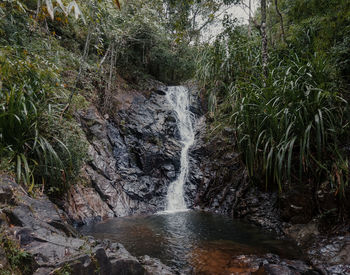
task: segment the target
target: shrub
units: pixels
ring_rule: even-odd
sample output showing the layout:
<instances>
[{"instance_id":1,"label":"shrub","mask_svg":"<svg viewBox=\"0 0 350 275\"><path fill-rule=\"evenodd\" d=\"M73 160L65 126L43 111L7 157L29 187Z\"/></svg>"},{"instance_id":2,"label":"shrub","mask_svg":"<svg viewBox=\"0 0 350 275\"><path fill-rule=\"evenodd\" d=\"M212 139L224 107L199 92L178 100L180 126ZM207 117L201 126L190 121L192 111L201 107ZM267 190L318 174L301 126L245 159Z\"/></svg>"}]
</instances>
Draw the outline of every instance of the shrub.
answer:
<instances>
[{"instance_id":1,"label":"shrub","mask_svg":"<svg viewBox=\"0 0 350 275\"><path fill-rule=\"evenodd\" d=\"M348 127L348 111L347 102L342 95L342 89L332 62L322 53L307 54L302 50L280 48L269 54L269 77L263 83L260 54L260 40L248 38L240 28L236 28L230 35L221 37L211 46L204 49L198 59L197 77L207 92L212 115L215 132L227 126L234 127L236 134L237 146L248 169L250 176L258 182L262 181L271 187L277 186L281 192L287 182L308 182L316 184L322 180L329 179L335 190L341 195L348 182L348 163L344 144Z\"/></svg>"},{"instance_id":2,"label":"shrub","mask_svg":"<svg viewBox=\"0 0 350 275\"><path fill-rule=\"evenodd\" d=\"M29 191L33 190L35 184L44 184L47 192L58 195L65 191L77 175L87 150L84 142L78 142L82 137L81 133L78 133L76 123L71 119L62 116L64 104L67 100L59 75L60 71L55 62L55 57L37 54L35 49L39 38L34 36L31 42L24 47L17 48L17 44L10 46L3 46L0 51L0 90L0 145L1 167L14 172L17 176L17 180L26 185Z\"/></svg>"}]
</instances>

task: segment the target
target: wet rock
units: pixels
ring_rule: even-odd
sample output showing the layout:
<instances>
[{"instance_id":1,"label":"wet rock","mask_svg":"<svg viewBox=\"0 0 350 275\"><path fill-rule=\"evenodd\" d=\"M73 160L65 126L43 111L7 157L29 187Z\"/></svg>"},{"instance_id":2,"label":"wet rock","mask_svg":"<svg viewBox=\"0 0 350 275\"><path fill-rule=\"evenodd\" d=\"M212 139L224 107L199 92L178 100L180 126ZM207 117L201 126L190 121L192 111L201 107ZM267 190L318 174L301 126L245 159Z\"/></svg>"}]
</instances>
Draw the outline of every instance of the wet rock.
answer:
<instances>
[{"instance_id":1,"label":"wet rock","mask_svg":"<svg viewBox=\"0 0 350 275\"><path fill-rule=\"evenodd\" d=\"M16 225L10 229L11 231L25 249L28 252L33 255L38 266L57 263L61 259L69 255L77 253L84 244L86 242L76 238L68 237L66 234L66 230L61 231L52 226L48 223L44 221L45 214L41 218L41 213L29 208L27 205L16 206L14 209L7 209L6 213L12 225ZM65 224L62 220L60 224Z\"/></svg>"},{"instance_id":2,"label":"wet rock","mask_svg":"<svg viewBox=\"0 0 350 275\"><path fill-rule=\"evenodd\" d=\"M46 230L38 230L40 231L30 232L32 238L30 243L27 243L24 247L26 251L33 255L36 262L38 266L53 266L57 265L60 261L66 257L70 257L80 252L80 248L84 245L85 241L83 240L73 238L69 238L58 235L55 235L50 232ZM16 236L19 238L23 235L20 234Z\"/></svg>"},{"instance_id":3,"label":"wet rock","mask_svg":"<svg viewBox=\"0 0 350 275\"><path fill-rule=\"evenodd\" d=\"M245 188L245 173L236 155L232 155L234 143L232 137L224 140L222 139L225 137L213 139L207 142L206 122L205 117L198 117L196 125L196 138L194 146L190 150L190 169L189 180L198 188L194 193L191 187L186 189L186 195L190 197L196 194L192 200L195 207L224 214L232 214L233 207L239 195Z\"/></svg>"},{"instance_id":4,"label":"wet rock","mask_svg":"<svg viewBox=\"0 0 350 275\"><path fill-rule=\"evenodd\" d=\"M249 189L243 194L239 198L234 210L234 216L238 218L243 218L248 221L258 226L275 232L279 234L283 234L283 226L282 221L280 217L280 211L278 207L278 195L274 193L263 192L256 188L249 186Z\"/></svg>"},{"instance_id":5,"label":"wet rock","mask_svg":"<svg viewBox=\"0 0 350 275\"><path fill-rule=\"evenodd\" d=\"M222 136L213 138L208 142L206 142L206 135L205 118L203 117L197 120L196 142L190 153L191 154L190 181L194 186L187 184L185 188L187 197L192 199L194 207L239 218L243 218L252 223L269 230L282 234L282 222L278 205L278 197L276 193L263 192L252 186L248 181L247 172L240 160L239 154L235 152L234 130L230 128L224 129Z\"/></svg>"},{"instance_id":6,"label":"wet rock","mask_svg":"<svg viewBox=\"0 0 350 275\"><path fill-rule=\"evenodd\" d=\"M166 91L160 89L156 89L155 92L156 93L160 95L166 95Z\"/></svg>"},{"instance_id":7,"label":"wet rock","mask_svg":"<svg viewBox=\"0 0 350 275\"><path fill-rule=\"evenodd\" d=\"M60 211L44 196L36 198L29 197L21 187L14 183L2 178L0 181L0 187L10 183L13 189L13 193L15 197L16 204L7 207L3 210L7 217L7 219L11 226L9 230L15 236L26 251L33 255L36 262L39 266L43 264L54 263L68 254L76 253L85 242L79 239L69 237L74 231L65 221L61 219ZM56 226L59 222L60 226ZM50 223L55 225L54 227Z\"/></svg>"},{"instance_id":8,"label":"wet rock","mask_svg":"<svg viewBox=\"0 0 350 275\"><path fill-rule=\"evenodd\" d=\"M144 266L148 273L154 275L174 275L176 274L174 270L173 270L167 266L166 266L158 260L150 257L146 255L147 256L140 257L139 259L140 263Z\"/></svg>"},{"instance_id":9,"label":"wet rock","mask_svg":"<svg viewBox=\"0 0 350 275\"><path fill-rule=\"evenodd\" d=\"M59 263L60 269L63 269L69 267L69 271L73 274L82 275L92 275L96 274L105 275L113 274L138 275L146 275L147 273L144 267L138 262L136 258L132 257L121 245L111 248L110 245L105 243L94 247L91 255L82 254L71 257L68 259ZM113 253L112 254L111 249L113 249Z\"/></svg>"},{"instance_id":10,"label":"wet rock","mask_svg":"<svg viewBox=\"0 0 350 275\"><path fill-rule=\"evenodd\" d=\"M70 218L77 222L86 223L90 221L94 221L109 217L113 217L114 215L113 211L109 208L106 202L101 199L101 198L94 188L88 187L83 187L80 183L71 187L69 192L67 196L65 207L70 216Z\"/></svg>"},{"instance_id":11,"label":"wet rock","mask_svg":"<svg viewBox=\"0 0 350 275\"><path fill-rule=\"evenodd\" d=\"M315 237L319 235L320 234L319 232L317 223L311 222L307 224L303 224L291 225L283 230L285 234L295 240L298 244L299 245L305 247L309 244L314 241Z\"/></svg>"},{"instance_id":12,"label":"wet rock","mask_svg":"<svg viewBox=\"0 0 350 275\"><path fill-rule=\"evenodd\" d=\"M259 267L251 274L283 275L300 275L304 274L313 275L319 275L323 274L316 269L302 261L298 260L291 260L281 259L275 255L268 254L261 257L253 256L249 255L245 256L240 256L234 259L232 262L238 264L243 261L247 265L251 267Z\"/></svg>"},{"instance_id":13,"label":"wet rock","mask_svg":"<svg viewBox=\"0 0 350 275\"><path fill-rule=\"evenodd\" d=\"M174 180L176 177L176 173L174 165L170 164L164 164L162 167L164 173L167 177L169 179Z\"/></svg>"},{"instance_id":14,"label":"wet rock","mask_svg":"<svg viewBox=\"0 0 350 275\"><path fill-rule=\"evenodd\" d=\"M109 259L110 259L110 272L112 273L105 273L108 274L125 274L125 275L129 274L134 275L143 274L147 274L146 270L136 258L130 255L130 253L120 244L113 243L108 247L106 251Z\"/></svg>"},{"instance_id":15,"label":"wet rock","mask_svg":"<svg viewBox=\"0 0 350 275\"><path fill-rule=\"evenodd\" d=\"M14 204L5 207L3 210L6 216L2 230L6 229L6 234L17 240L21 248L31 255L31 265L36 275L43 274L51 274L51 272L63 272L67 271L71 274L80 274L84 275L95 274L107 275L114 274L136 275L167 274L162 272L169 269L156 260L149 259L142 264L121 245L107 241L95 241L92 237L87 237L83 239L78 238L74 229L66 222L67 216L60 210L45 196L34 198L29 197L27 193L11 179L5 177L0 177L0 189L6 186L11 186ZM6 258L0 245L0 264L3 268L7 263ZM153 274L146 270L154 270Z\"/></svg>"},{"instance_id":16,"label":"wet rock","mask_svg":"<svg viewBox=\"0 0 350 275\"><path fill-rule=\"evenodd\" d=\"M52 272L54 269L55 268L46 267L43 267L36 269L33 274L34 275L43 275L52 274Z\"/></svg>"},{"instance_id":17,"label":"wet rock","mask_svg":"<svg viewBox=\"0 0 350 275\"><path fill-rule=\"evenodd\" d=\"M320 236L319 238L315 238L312 246L308 250L308 254L309 258L313 265L318 266L321 270L325 270L332 274L350 274L350 236L341 236L326 238Z\"/></svg>"},{"instance_id":18,"label":"wet rock","mask_svg":"<svg viewBox=\"0 0 350 275\"><path fill-rule=\"evenodd\" d=\"M165 204L164 200L168 186L175 177L179 170L180 166L180 156L181 146L178 140L178 131L174 114L165 97L157 94L153 94L148 98L138 94L129 110L124 110L117 115L120 122L119 129L111 127L114 133L110 135L114 145L115 158L117 159L117 168L121 176L121 184L125 192L134 199L150 205L151 211L162 210ZM120 160L121 156L124 161Z\"/></svg>"},{"instance_id":19,"label":"wet rock","mask_svg":"<svg viewBox=\"0 0 350 275\"><path fill-rule=\"evenodd\" d=\"M86 138L90 144L89 149L90 160L84 168L83 173L85 179L82 184L72 187L65 201L64 206L70 218L74 220L79 224L114 216L125 216L133 214L151 213L164 209L167 190L170 183L175 179L179 172L181 147L175 114L165 96L166 88L158 87L148 95L136 92L128 95L128 105L121 104L122 108L116 109L115 113L108 119L100 114L96 108L92 106L79 114L78 118L86 134ZM196 191L192 183L191 192Z\"/></svg>"},{"instance_id":20,"label":"wet rock","mask_svg":"<svg viewBox=\"0 0 350 275\"><path fill-rule=\"evenodd\" d=\"M295 224L305 224L310 222L315 213L315 204L313 200L309 199L313 197L313 192L307 184L303 186L295 187L291 188L291 190L287 190L281 195L280 200L281 217L285 222L289 222Z\"/></svg>"},{"instance_id":21,"label":"wet rock","mask_svg":"<svg viewBox=\"0 0 350 275\"><path fill-rule=\"evenodd\" d=\"M95 107L91 106L87 111L80 113L79 118L82 125L85 131L87 139L90 143L89 149L90 161L83 169L82 174L83 182L72 187L64 201L63 206L67 212L69 217L78 224L83 224L115 216L124 216L129 215L138 210L141 212L148 209L146 205L130 197L123 189L120 172L117 167L128 165L129 161L129 156L122 146L124 144L122 140L118 140L120 137L118 130L103 117L99 113ZM119 156L116 159L115 155Z\"/></svg>"}]
</instances>

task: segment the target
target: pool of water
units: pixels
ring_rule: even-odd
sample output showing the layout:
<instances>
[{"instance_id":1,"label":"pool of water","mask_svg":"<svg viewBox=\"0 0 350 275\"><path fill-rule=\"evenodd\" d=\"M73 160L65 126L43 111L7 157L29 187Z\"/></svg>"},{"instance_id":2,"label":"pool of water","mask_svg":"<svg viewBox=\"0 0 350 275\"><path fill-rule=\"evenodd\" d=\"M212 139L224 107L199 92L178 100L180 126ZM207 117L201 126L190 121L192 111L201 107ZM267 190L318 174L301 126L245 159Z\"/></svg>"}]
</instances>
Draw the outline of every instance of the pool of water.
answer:
<instances>
[{"instance_id":1,"label":"pool of water","mask_svg":"<svg viewBox=\"0 0 350 275\"><path fill-rule=\"evenodd\" d=\"M288 241L278 240L276 236L272 234L245 223L232 220L226 217L209 213L192 211L185 211L187 212L168 213L146 216L137 216L111 219L101 223L95 224L82 228L82 233L93 236L99 239L109 239L123 244L130 253L135 256L139 256L148 255L152 257L160 259L165 264L181 269L197 265L204 266L211 261L218 262L230 257L245 254L252 254L261 256L267 253L278 254L281 258L292 259L300 259L301 255L300 251L294 243Z\"/></svg>"}]
</instances>

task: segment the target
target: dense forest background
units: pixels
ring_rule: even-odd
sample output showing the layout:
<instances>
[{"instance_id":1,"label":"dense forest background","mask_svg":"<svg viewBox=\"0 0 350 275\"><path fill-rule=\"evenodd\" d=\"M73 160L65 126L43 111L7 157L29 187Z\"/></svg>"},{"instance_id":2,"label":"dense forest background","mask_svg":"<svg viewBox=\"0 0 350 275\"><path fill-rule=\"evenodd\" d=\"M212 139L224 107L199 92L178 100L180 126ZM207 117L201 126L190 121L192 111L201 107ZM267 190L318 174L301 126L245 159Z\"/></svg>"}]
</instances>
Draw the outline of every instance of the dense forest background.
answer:
<instances>
[{"instance_id":1,"label":"dense forest background","mask_svg":"<svg viewBox=\"0 0 350 275\"><path fill-rule=\"evenodd\" d=\"M350 3L346 0L260 0L260 9L251 12L249 24L242 25L229 15L224 16L223 31L210 41L203 41L202 34L226 8L235 5L246 5L248 1L196 1L150 0L110 1L104 0L70 1L2 0L0 4L0 171L14 174L29 192L44 191L52 197L60 197L79 177L80 168L87 159L87 145L74 115L76 111L84 108L92 102L109 114L113 114L110 98L124 85L131 89L146 89L148 80L153 78L168 84L176 84L191 79L196 81L208 104L208 139L218 136L227 127L234 129L235 146L247 168L252 183L267 189L276 189L282 192L297 185L309 185L316 193L322 185L330 189L342 202L348 192L349 170L349 109L348 105L350 77Z\"/></svg>"}]
</instances>

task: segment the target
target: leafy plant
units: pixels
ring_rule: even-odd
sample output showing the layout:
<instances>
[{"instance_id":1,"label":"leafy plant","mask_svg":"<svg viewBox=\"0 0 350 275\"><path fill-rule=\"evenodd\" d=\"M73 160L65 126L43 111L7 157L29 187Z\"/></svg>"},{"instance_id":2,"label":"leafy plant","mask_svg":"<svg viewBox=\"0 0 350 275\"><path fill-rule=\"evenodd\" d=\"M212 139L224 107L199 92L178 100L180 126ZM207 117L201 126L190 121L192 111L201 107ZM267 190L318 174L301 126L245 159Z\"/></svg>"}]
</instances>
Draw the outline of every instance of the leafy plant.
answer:
<instances>
[{"instance_id":1,"label":"leafy plant","mask_svg":"<svg viewBox=\"0 0 350 275\"><path fill-rule=\"evenodd\" d=\"M312 178L316 183L324 176L330 177L332 173L331 169L334 160L329 160L329 156L338 157L335 153L341 151L341 139L347 129L346 114L346 101L331 83L323 83L327 78L327 71L322 64L303 63L296 54L289 60L280 61L276 59L270 66L274 68L271 74L266 87L257 82L245 83L240 82L231 87L232 93L232 100L235 104L231 119L237 130L239 148L245 153L245 159L251 175L261 172L266 178L266 183L270 181L276 182L281 191L283 182L299 179L300 183L307 178ZM346 169L344 174L334 182L335 186L340 185L347 180ZM295 161L299 158L299 166ZM320 82L316 81L319 76Z\"/></svg>"},{"instance_id":2,"label":"leafy plant","mask_svg":"<svg viewBox=\"0 0 350 275\"><path fill-rule=\"evenodd\" d=\"M21 249L19 244L15 241L11 239L2 232L0 235L0 245L4 251L8 262L11 269L5 270L0 270L0 274L24 274L22 275L32 274L34 270L34 261L31 255L22 249Z\"/></svg>"},{"instance_id":3,"label":"leafy plant","mask_svg":"<svg viewBox=\"0 0 350 275\"><path fill-rule=\"evenodd\" d=\"M73 125L61 117L63 107L60 103L64 98L64 92L59 84L57 68L46 57L34 53L30 53L26 50L17 50L8 46L1 49L0 56L1 85L0 104L0 151L2 167L13 167L14 172L17 176L17 181L26 185L29 191L33 190L35 184L43 184L48 191L53 188L56 194L60 194L66 190L78 173L85 156L86 148L83 142L74 141L82 146L73 145L72 140L81 138L81 135L75 135L71 129L65 129L65 134L60 136L51 130L57 120L71 126ZM72 159L72 156L80 159Z\"/></svg>"},{"instance_id":4,"label":"leafy plant","mask_svg":"<svg viewBox=\"0 0 350 275\"><path fill-rule=\"evenodd\" d=\"M74 12L74 15L75 19L82 18L85 24L85 20L83 15L76 1L71 1L66 7L61 0L55 0L55 2L51 0L45 0L46 8L46 9L52 20L54 20L55 14L55 13L58 9L66 15L64 16L68 16L69 14ZM38 8L41 6L41 0L38 0L37 4ZM53 3L55 3L56 3L55 8Z\"/></svg>"},{"instance_id":5,"label":"leafy plant","mask_svg":"<svg viewBox=\"0 0 350 275\"><path fill-rule=\"evenodd\" d=\"M261 76L261 64L259 39L248 39L243 28L236 28L234 31L222 36L211 46L205 48L198 58L197 78L208 93L208 101L214 122L213 127L215 133L227 126L234 127L238 148L248 169L250 176L258 182L263 180L267 186L277 186L281 192L288 182L311 182L316 185L327 177L338 194L342 194L348 183L348 162L343 145L349 126L347 121L348 113L347 102L344 97L331 62L321 52L306 56L302 51L280 49L270 53L269 76L264 83Z\"/></svg>"}]
</instances>

